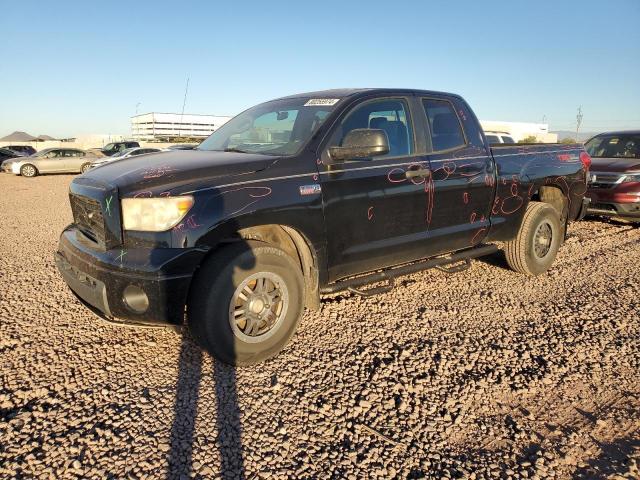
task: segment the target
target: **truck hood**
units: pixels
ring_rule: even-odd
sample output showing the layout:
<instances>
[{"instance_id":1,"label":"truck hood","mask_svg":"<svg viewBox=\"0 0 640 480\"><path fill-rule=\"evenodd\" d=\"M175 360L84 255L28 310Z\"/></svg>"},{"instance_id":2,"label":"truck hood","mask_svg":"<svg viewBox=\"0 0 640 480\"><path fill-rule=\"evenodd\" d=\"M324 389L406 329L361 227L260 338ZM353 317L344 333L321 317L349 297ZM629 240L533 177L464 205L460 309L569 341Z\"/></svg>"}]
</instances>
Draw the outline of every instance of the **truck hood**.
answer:
<instances>
[{"instance_id":1,"label":"truck hood","mask_svg":"<svg viewBox=\"0 0 640 480\"><path fill-rule=\"evenodd\" d=\"M610 172L615 172L622 173L634 171L640 171L640 159L630 158L614 158L592 157L591 171Z\"/></svg>"},{"instance_id":2,"label":"truck hood","mask_svg":"<svg viewBox=\"0 0 640 480\"><path fill-rule=\"evenodd\" d=\"M266 169L276 161L279 157L256 154L197 150L177 150L115 160L90 170L84 174L80 178L117 187L123 197L135 192L160 190L170 191L178 187L183 190L187 187L195 187L205 184L209 185L218 183L213 181L224 177L228 179L254 173Z\"/></svg>"}]
</instances>

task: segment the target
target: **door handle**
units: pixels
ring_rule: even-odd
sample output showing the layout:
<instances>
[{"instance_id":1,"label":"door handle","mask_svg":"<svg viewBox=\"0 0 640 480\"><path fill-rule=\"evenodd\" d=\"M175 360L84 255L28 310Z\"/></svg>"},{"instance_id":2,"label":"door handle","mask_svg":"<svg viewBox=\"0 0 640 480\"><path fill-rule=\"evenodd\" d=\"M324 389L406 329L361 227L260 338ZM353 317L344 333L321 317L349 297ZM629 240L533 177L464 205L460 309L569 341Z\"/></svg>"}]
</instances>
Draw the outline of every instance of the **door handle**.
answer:
<instances>
[{"instance_id":1,"label":"door handle","mask_svg":"<svg viewBox=\"0 0 640 480\"><path fill-rule=\"evenodd\" d=\"M405 176L408 180L409 179L428 176L430 174L430 170L428 169L424 169L420 168L422 169L408 170L405 172Z\"/></svg>"}]
</instances>

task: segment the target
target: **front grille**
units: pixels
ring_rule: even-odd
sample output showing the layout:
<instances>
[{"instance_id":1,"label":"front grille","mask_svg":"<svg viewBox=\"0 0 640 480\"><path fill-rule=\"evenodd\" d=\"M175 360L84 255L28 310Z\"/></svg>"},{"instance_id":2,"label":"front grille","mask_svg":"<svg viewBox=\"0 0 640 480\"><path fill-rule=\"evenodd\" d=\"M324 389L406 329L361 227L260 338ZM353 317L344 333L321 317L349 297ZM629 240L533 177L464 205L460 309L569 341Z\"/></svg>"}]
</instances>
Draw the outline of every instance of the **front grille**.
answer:
<instances>
[{"instance_id":1,"label":"front grille","mask_svg":"<svg viewBox=\"0 0 640 480\"><path fill-rule=\"evenodd\" d=\"M595 176L595 181L591 182L590 186L594 188L613 188L621 178L621 175L617 174L606 173L592 172L591 176Z\"/></svg>"},{"instance_id":2,"label":"front grille","mask_svg":"<svg viewBox=\"0 0 640 480\"><path fill-rule=\"evenodd\" d=\"M99 201L75 194L70 194L70 199L74 222L80 231L91 240L101 245L105 245L105 225L101 206Z\"/></svg>"}]
</instances>

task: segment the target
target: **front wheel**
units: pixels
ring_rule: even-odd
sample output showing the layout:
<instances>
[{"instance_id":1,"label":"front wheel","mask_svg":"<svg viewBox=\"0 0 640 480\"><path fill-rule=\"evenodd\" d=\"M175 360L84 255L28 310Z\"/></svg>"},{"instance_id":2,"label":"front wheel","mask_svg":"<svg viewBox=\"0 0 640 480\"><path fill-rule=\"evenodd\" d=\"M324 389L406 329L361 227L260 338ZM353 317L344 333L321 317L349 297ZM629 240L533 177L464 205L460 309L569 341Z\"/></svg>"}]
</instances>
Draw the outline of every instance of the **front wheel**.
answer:
<instances>
[{"instance_id":1,"label":"front wheel","mask_svg":"<svg viewBox=\"0 0 640 480\"><path fill-rule=\"evenodd\" d=\"M26 164L22 166L20 170L20 174L24 177L35 177L38 173L36 167L30 164Z\"/></svg>"},{"instance_id":2,"label":"front wheel","mask_svg":"<svg viewBox=\"0 0 640 480\"><path fill-rule=\"evenodd\" d=\"M554 207L548 204L537 202L531 202L527 207L519 231L514 239L506 243L504 249L507 262L512 269L518 272L530 275L538 275L548 270L554 261L562 241L563 231L558 212Z\"/></svg>"},{"instance_id":3,"label":"front wheel","mask_svg":"<svg viewBox=\"0 0 640 480\"><path fill-rule=\"evenodd\" d=\"M91 163L86 163L82 165L80 171L81 169L81 173L83 174L88 171L91 167Z\"/></svg>"},{"instance_id":4,"label":"front wheel","mask_svg":"<svg viewBox=\"0 0 640 480\"><path fill-rule=\"evenodd\" d=\"M187 312L189 326L195 339L216 358L232 365L247 365L262 361L278 353L287 343L294 333L303 310L304 280L298 264L282 250L262 242L248 241L226 247L216 256L206 262L197 275L190 293Z\"/></svg>"}]
</instances>

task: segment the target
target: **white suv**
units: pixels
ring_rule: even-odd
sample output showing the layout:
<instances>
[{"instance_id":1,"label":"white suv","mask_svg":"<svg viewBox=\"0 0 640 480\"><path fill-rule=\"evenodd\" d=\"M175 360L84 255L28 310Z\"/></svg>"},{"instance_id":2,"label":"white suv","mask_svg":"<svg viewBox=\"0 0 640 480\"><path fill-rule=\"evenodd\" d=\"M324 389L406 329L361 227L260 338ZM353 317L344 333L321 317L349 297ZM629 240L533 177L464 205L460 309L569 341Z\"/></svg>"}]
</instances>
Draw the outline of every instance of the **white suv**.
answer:
<instances>
[{"instance_id":1,"label":"white suv","mask_svg":"<svg viewBox=\"0 0 640 480\"><path fill-rule=\"evenodd\" d=\"M511 144L516 143L510 134L505 132L495 132L489 131L484 133L487 139L487 143L492 144L500 143Z\"/></svg>"}]
</instances>

